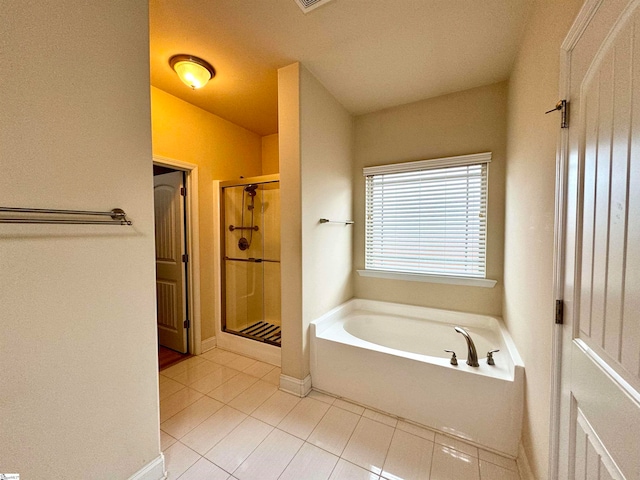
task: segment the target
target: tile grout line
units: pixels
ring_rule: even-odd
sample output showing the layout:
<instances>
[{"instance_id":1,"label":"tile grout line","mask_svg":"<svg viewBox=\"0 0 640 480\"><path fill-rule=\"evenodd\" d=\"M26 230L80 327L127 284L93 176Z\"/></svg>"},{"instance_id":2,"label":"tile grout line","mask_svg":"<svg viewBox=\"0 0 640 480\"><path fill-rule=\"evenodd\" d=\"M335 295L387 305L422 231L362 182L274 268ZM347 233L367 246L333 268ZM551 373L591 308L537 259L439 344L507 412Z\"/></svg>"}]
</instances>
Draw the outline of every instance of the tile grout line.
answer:
<instances>
[{"instance_id":1,"label":"tile grout line","mask_svg":"<svg viewBox=\"0 0 640 480\"><path fill-rule=\"evenodd\" d=\"M249 417L253 418L254 420L261 421L250 414L244 414L246 413L240 411L229 405L228 406L228 402L221 402L218 400L208 395L209 391L207 394L203 394L203 396L199 398L199 399L177 412L173 415L165 420L166 421L167 421L174 416L183 411L190 406L197 402L200 398L204 398L205 396L214 400L217 401L222 404L222 407L221 407L212 414L205 419L186 433L181 438L185 436L203 423L213 416L213 415L226 406L246 416L245 419ZM203 455L200 454L186 445L179 439L174 437L167 432L163 430L160 428L161 431L175 439L177 441L174 443L179 443L186 448L192 451L197 455L200 457L195 462L188 466L186 470L180 474L180 477L177 477L178 479L184 475L191 467L201 459L205 459L205 460L210 462L214 465L230 475L231 476L233 476L233 472L229 472L214 462L212 462ZM199 364L205 362L213 363L213 364L234 370L237 372L233 377L231 377L226 381L222 384L226 383L236 376L237 376L237 373L243 373L242 371L234 369L234 368L223 365L217 363L207 359L203 359L203 362L199 362ZM268 425L272 427L272 431L265 438L249 453L245 459L246 460L266 439L266 438L278 427L267 424ZM239 425L237 425L234 429L222 438L213 446L207 452L207 453L217 445L231 434ZM252 414L256 410L277 392L277 389L276 392L274 392L261 403L252 411ZM236 396L229 400L229 402L236 398L246 391L249 388L253 385L253 384L252 384L244 390L239 393ZM191 388L191 390L198 391L188 386L190 385L185 385L185 384L176 380L173 380L176 382L182 385L186 388ZM237 470L244 461L234 469L234 473ZM258 381L262 379L262 377L255 377ZM294 455L294 457L298 454L299 448ZM271 369L267 374L271 372L274 369ZM305 442L306 443L307 442L303 441L303 446ZM215 390L215 388L211 390L211 391ZM293 456L291 460L292 462L293 458ZM201 393L203 392L199 392L197 393ZM170 377L165 377L168 378ZM256 382L253 383L255 384ZM177 393L179 392L174 392Z\"/></svg>"},{"instance_id":2,"label":"tile grout line","mask_svg":"<svg viewBox=\"0 0 640 480\"><path fill-rule=\"evenodd\" d=\"M243 463L249 458L266 439L277 427L269 424L257 418L252 416L253 411L254 412L263 404L274 395L279 390L276 390L259 405L253 410L251 414L246 414L243 412L239 412L247 416L247 417L230 432L221 439L210 449L204 454L206 455L208 453L231 434L234 431L248 418L258 421L267 425L273 429L267 434L263 440L259 443L249 452L241 463L231 472L225 469L221 466L203 456L202 457L209 461L213 464L220 468L231 476L233 476L233 473L238 470ZM225 403L225 405L235 410L240 411L232 407Z\"/></svg>"},{"instance_id":3,"label":"tile grout line","mask_svg":"<svg viewBox=\"0 0 640 480\"><path fill-rule=\"evenodd\" d=\"M349 460L342 457L340 457L338 458L354 466L363 470L369 474L377 475L381 480L387 480L383 478L381 474L377 474L374 472L370 470L360 466L356 464Z\"/></svg>"},{"instance_id":4,"label":"tile grout line","mask_svg":"<svg viewBox=\"0 0 640 480\"><path fill-rule=\"evenodd\" d=\"M382 475L384 471L384 467L386 463L389 452L397 431L397 427L392 427L394 428L391 439L387 448L382 464L380 468L380 475L379 473L380 478L383 478ZM397 426L397 421L396 424Z\"/></svg>"},{"instance_id":5,"label":"tile grout line","mask_svg":"<svg viewBox=\"0 0 640 480\"><path fill-rule=\"evenodd\" d=\"M299 438L290 434L279 429L275 426L273 426L254 417L250 417L267 425L273 428L265 437L244 459L234 470L234 471L229 473L232 477L235 471L236 472L245 462L266 440L273 432L274 430L278 430L289 435L293 436L295 438ZM302 447L306 442L303 441L302 445L298 449L294 455L285 467L285 469L279 474L277 478L279 478L284 472L293 459L297 454ZM226 472L229 472L214 462L211 462ZM231 432L224 437L225 439Z\"/></svg>"},{"instance_id":6,"label":"tile grout line","mask_svg":"<svg viewBox=\"0 0 640 480\"><path fill-rule=\"evenodd\" d=\"M341 459L343 459L348 462L361 468L363 468L346 459L342 457L342 455L346 449L362 418L366 418L366 419L377 423L383 425L393 428L392 438L386 450L384 459L380 468L381 470L380 474L377 475L382 479L382 473L384 469L384 464L388 455L389 450L397 429L397 418L396 421L396 426L392 427L385 423L371 418L363 416L367 409L365 408L360 416L360 418L343 449L339 457ZM365 470L374 474L375 475L376 473L366 468ZM337 409L342 407L336 406ZM342 409L348 411L348 410Z\"/></svg>"},{"instance_id":7,"label":"tile grout line","mask_svg":"<svg viewBox=\"0 0 640 480\"><path fill-rule=\"evenodd\" d=\"M307 441L311 436L318 426L327 414L331 407L334 407L347 412L357 415L356 413L342 408L336 405L330 404L329 408L318 422L312 431L304 442L321 450L334 456L338 457L338 461L330 473L329 478L335 469L337 465L341 459L353 465L356 465L346 459L342 457L342 455L353 435L362 417L362 414L359 415L359 419L341 451L339 455L329 451L322 447Z\"/></svg>"},{"instance_id":8,"label":"tile grout line","mask_svg":"<svg viewBox=\"0 0 640 480\"><path fill-rule=\"evenodd\" d=\"M263 422L252 415L280 389L278 389L266 398L248 414L229 405L229 403L239 397L260 380L264 381L264 377L270 374L277 367L269 364L272 368L262 376L258 376L250 375L241 370L204 358L198 363L194 367L202 364L206 362L217 366L226 368L237 372L218 387L226 384L234 378L240 373L256 378L256 382L250 385L245 389L241 391L227 402L221 401L209 396L209 393L217 388L217 387L206 393L199 392L188 385L165 375L163 375L160 371L158 375L175 382L183 386L179 391L175 392L164 399L165 401L186 388L189 388L194 391L202 394L202 397L185 407L166 419L165 422L169 420L194 404L205 396L216 401L220 402L222 406L191 429L183 437L205 422L218 412L225 406L245 416L245 418L232 430L219 440L203 455L199 454L182 442L182 440L174 437L167 432L161 429L162 432L175 439L175 443L179 443L184 447L198 455L198 460L189 466L178 478L182 477L186 472L202 458L219 468L230 476L247 460L266 439L276 429L293 437L302 440L302 444L296 451L281 473L277 476L280 478L306 443L311 447L315 447L325 452L336 456L338 460L330 472L329 477L333 474L341 459L348 463L357 467L362 468L343 457L345 450L354 437L354 434L361 422L362 418L366 418L379 424L391 427L391 425L377 419L368 417L364 415L368 408L350 401L344 398L326 394L325 395L334 398L334 402L330 403L307 396L300 399L309 398L328 405L327 409L317 422L309 434L304 438L299 437L283 430L279 426L290 413L295 409L299 402L275 425L266 424L272 428L271 432L257 445L247 455L241 464L231 472L227 471L219 465L205 457L209 452L223 441L237 429L246 419L250 417L255 420ZM354 428L341 451L338 456L333 453L308 441L323 420L327 415L332 406L344 411L357 415L358 419ZM388 458L393 440L399 430L404 431L398 428L399 421L405 421L409 424L430 432L434 432L434 439L432 442L430 458L431 462L429 474L433 474L433 469L435 449L435 445L443 445L436 441L437 434L442 432L435 431L415 423L402 418L390 415L384 412L369 408L371 411L388 416L396 420L391 440L386 450L379 475L367 469L363 469L381 477L379 479L383 479L384 466ZM339 400L358 406L363 409L362 413L357 413L341 406L335 405L335 400ZM482 480L482 475L480 467L480 451L485 451L483 448L472 444L467 444L476 448L478 452L477 460L479 479ZM499 468L511 471L511 469L491 460L483 460ZM511 458L492 452L487 451L507 460L512 460ZM462 452L454 447L447 447L453 450ZM445 434L445 437L453 438L455 440L460 440ZM261 361L250 357L245 357L255 361ZM245 369L252 367L249 364ZM415 435L410 432L405 432L411 435ZM187 367L187 372L191 367ZM322 394L325 392L318 392ZM238 356L243 357L243 355Z\"/></svg>"},{"instance_id":9,"label":"tile grout line","mask_svg":"<svg viewBox=\"0 0 640 480\"><path fill-rule=\"evenodd\" d=\"M191 403L186 406L160 423L160 430L162 430L162 424L168 421L177 415L196 403L198 401L206 396L204 393L201 398L200 396L198 399ZM168 398L178 393L183 390L182 388L180 391L176 392L168 397L166 398ZM190 389L195 391L198 393L202 393L192 389ZM190 388L187 385L186 388ZM165 431L166 432L164 433L169 433Z\"/></svg>"},{"instance_id":10,"label":"tile grout line","mask_svg":"<svg viewBox=\"0 0 640 480\"><path fill-rule=\"evenodd\" d=\"M339 458L344 458L341 456L345 453L344 452L349 444L359 424L362 419L362 414L361 414L359 419L349 437L349 438L345 444L345 445L341 451ZM349 460L345 459L343 460L347 461ZM350 412L354 414L356 413L352 412ZM341 407L337 407L335 408L339 408Z\"/></svg>"},{"instance_id":11,"label":"tile grout line","mask_svg":"<svg viewBox=\"0 0 640 480\"><path fill-rule=\"evenodd\" d=\"M253 413L257 410L272 397L276 394L278 390L277 390L272 393L257 406L249 413L247 414L246 415L255 419L255 420L262 421L253 416ZM236 396L234 399L237 398ZM265 422L264 422L262 423L267 423ZM249 388L251 388L250 386ZM242 393L244 393L243 391ZM238 396L240 396L239 394ZM233 401L232 399L231 401ZM231 408L233 408L232 406ZM255 383L254 384L255 386Z\"/></svg>"},{"instance_id":12,"label":"tile grout line","mask_svg":"<svg viewBox=\"0 0 640 480\"><path fill-rule=\"evenodd\" d=\"M223 467L208 459L205 456L219 444L235 431L247 418L251 418L254 420L261 421L254 417L239 410L238 410L231 406L225 403L224 405L246 416L245 418L229 432L223 437L214 445L203 455L200 455L204 458L220 468L226 472L228 472ZM273 429L265 438L265 439L261 442L246 456L245 460L255 451L273 431ZM233 475L233 472L229 472L228 471L229 475ZM261 422L267 425L272 426L265 422ZM234 471L240 466L239 464ZM271 398L272 395L267 398ZM274 430L277 427L273 427ZM256 409L258 408L260 407L256 407Z\"/></svg>"},{"instance_id":13,"label":"tile grout line","mask_svg":"<svg viewBox=\"0 0 640 480\"><path fill-rule=\"evenodd\" d=\"M372 407L357 403L346 397L337 396L320 390L316 390L312 388L312 390L319 392L338 400L363 408L364 410L361 415L364 416L364 411L369 410L386 416L396 420L396 426L393 428L397 428L398 423L403 422L434 434L434 440L430 440L434 443L447 446L435 440L438 434L450 439L460 442L470 447L474 447L478 450L482 450L486 452L491 453L506 459L515 461L515 459L490 450L482 446L439 430L431 428L427 426L399 416L393 415L387 412ZM368 417L364 417L385 425L389 425L374 418ZM495 462L488 460L484 460L494 465L505 468ZM448 446L447 447L464 454L462 450ZM346 409L335 405L337 408ZM479 452L477 458L479 459ZM350 410L346 410L352 413Z\"/></svg>"},{"instance_id":14,"label":"tile grout line","mask_svg":"<svg viewBox=\"0 0 640 480\"><path fill-rule=\"evenodd\" d=\"M333 474L337 466L341 459L341 457L338 457L338 459L333 467L329 473L327 480L329 480Z\"/></svg>"},{"instance_id":15,"label":"tile grout line","mask_svg":"<svg viewBox=\"0 0 640 480\"><path fill-rule=\"evenodd\" d=\"M328 404L329 406L320 419L316 424L314 427L304 440L305 443L310 443L310 445L314 445L309 442L307 442L309 438L313 435L313 433L325 417L333 405L332 404ZM308 395L305 397L301 397L304 398L309 398ZM281 422L284 421L284 417L283 420L279 423L283 423ZM319 402L321 401L317 400L315 400ZM330 453L332 452L327 452Z\"/></svg>"},{"instance_id":16,"label":"tile grout line","mask_svg":"<svg viewBox=\"0 0 640 480\"><path fill-rule=\"evenodd\" d=\"M200 458L197 459L184 470L176 479L177 480L184 476L185 473L192 467L202 458L204 458L197 452L196 452L192 449L183 443L178 440L174 444L180 443L183 447L184 447L193 452L197 454Z\"/></svg>"},{"instance_id":17,"label":"tile grout line","mask_svg":"<svg viewBox=\"0 0 640 480\"><path fill-rule=\"evenodd\" d=\"M275 427L267 434L263 440L259 443L251 450L240 464L231 472L230 472L220 465L219 465L213 461L206 458L206 455L238 428L246 419L250 417L255 420L259 420L247 414L247 417L231 431L221 439L204 454L200 457L204 458L233 477L233 474L255 451L266 439L273 431ZM233 408L232 406L228 408ZM267 424L268 425L271 427L271 425Z\"/></svg>"},{"instance_id":18,"label":"tile grout line","mask_svg":"<svg viewBox=\"0 0 640 480\"><path fill-rule=\"evenodd\" d=\"M280 479L288 467L295 458L304 445L305 445L306 441L303 441L301 445L296 451L295 453L282 471L278 476L277 479ZM293 435L289 434L295 438L299 438ZM274 427L275 430L278 427ZM283 431L278 429L278 430L282 432ZM285 432L283 432L287 434L289 433Z\"/></svg>"},{"instance_id":19,"label":"tile grout line","mask_svg":"<svg viewBox=\"0 0 640 480\"><path fill-rule=\"evenodd\" d=\"M359 416L360 418L358 421L341 452L338 456L338 461L343 460L359 468L363 468L349 460L343 457L342 455L352 438L359 423L362 418L373 421L379 424L384 425L388 427L393 428L392 438L386 451L384 460L381 469L381 473L377 474L371 470L365 469L364 470L379 476L381 479L386 480L382 477L382 473L384 470L384 465L386 461L393 439L397 430L398 430L397 426L393 427L385 423L369 417L364 417L364 413L365 409L362 414L356 414L356 413L336 405L329 405L334 406L339 409ZM431 449L431 466L433 462L433 453L436 442L434 441L427 440L432 444ZM309 444L318 448L330 454L334 454L323 448L305 440L305 443L309 443ZM308 438L312 435L315 430L322 420L321 419L316 426ZM325 414L324 414L322 418L327 415L329 408ZM406 431L405 433L412 435L414 435ZM335 469L335 465L331 473L332 474ZM340 398L339 396L335 398Z\"/></svg>"},{"instance_id":20,"label":"tile grout line","mask_svg":"<svg viewBox=\"0 0 640 480\"><path fill-rule=\"evenodd\" d=\"M216 389L215 388L210 391L206 393L201 392L193 388L189 385L181 382L172 378L164 376L167 378L177 383L181 384L185 387L175 392L168 397L164 399L165 401L169 398L178 393L186 388L190 389L194 391L210 398L214 400L220 401L210 396L207 394ZM192 405L203 397L198 398L198 399L177 412L170 417L166 419L161 423L163 423L167 421L184 410ZM226 383L238 374L233 374L235 375L226 380L223 384ZM198 364L205 362L216 363L210 361L206 359L203 359L203 361ZM223 402L219 403L227 404ZM220 364L215 364L218 365ZM231 369L234 370L236 369ZM209 374L205 375L206 376ZM196 382L191 382L194 383Z\"/></svg>"},{"instance_id":21,"label":"tile grout line","mask_svg":"<svg viewBox=\"0 0 640 480\"><path fill-rule=\"evenodd\" d=\"M203 394L203 397L201 397L190 405L186 407L176 414L180 413L196 403L205 397L207 397L210 399L222 404L222 406L214 411L211 415L208 416L188 431L182 435L183 436L176 440L180 440L201 425L227 405L226 403L218 401L218 400L213 398ZM163 422L164 423L174 417L171 417ZM163 430L166 433L172 436L170 433ZM228 408L233 408L232 406Z\"/></svg>"},{"instance_id":22,"label":"tile grout line","mask_svg":"<svg viewBox=\"0 0 640 480\"><path fill-rule=\"evenodd\" d=\"M205 397L205 396L217 402L222 404L222 407L219 408L214 412L192 428L178 439L178 438L175 439L179 441L206 421L226 406L244 415L251 416L240 411L229 405L228 406L228 402L223 402L219 400L209 396L208 394L203 394L203 397L201 397L197 400L191 404L181 410L172 416L165 420L165 422L169 420L180 413L188 408L192 405L196 403L201 399ZM245 390L241 391L237 396L230 400L228 401L231 401L244 392ZM160 430L164 431L166 434L170 435L169 432L162 430L162 427L160 427ZM191 388L189 387L187 386L187 388ZM171 435L174 439L173 435ZM197 392L200 393L202 392Z\"/></svg>"},{"instance_id":23,"label":"tile grout line","mask_svg":"<svg viewBox=\"0 0 640 480\"><path fill-rule=\"evenodd\" d=\"M221 386L215 388L205 395L209 397L226 405L233 400L238 397L252 386L260 380L258 378L257 381L249 385L227 401L222 401L210 396L209 393L210 393L220 387L221 387L228 382L224 382ZM232 377L232 378L227 381L229 381L236 377ZM241 373L243 372L238 372Z\"/></svg>"},{"instance_id":24,"label":"tile grout line","mask_svg":"<svg viewBox=\"0 0 640 480\"><path fill-rule=\"evenodd\" d=\"M396 425L393 429L393 433L391 435L391 440L389 441L389 445L387 446L387 450L384 455L384 461L383 459L382 464L380 467L380 478L383 478L382 474L384 471L384 467L387 462L387 457L389 456L389 452L391 449L391 445L393 442L394 437L396 436L396 432L398 431L398 422L396 418ZM388 424L381 422L377 422L383 425L392 426L390 425L386 425ZM366 417L375 422L375 421L377 421L372 418Z\"/></svg>"},{"instance_id":25,"label":"tile grout line","mask_svg":"<svg viewBox=\"0 0 640 480\"><path fill-rule=\"evenodd\" d=\"M429 471L429 478L431 478L433 473L433 469L435 452L435 444L436 446L435 440L433 443L432 441L431 454L431 459Z\"/></svg>"}]
</instances>

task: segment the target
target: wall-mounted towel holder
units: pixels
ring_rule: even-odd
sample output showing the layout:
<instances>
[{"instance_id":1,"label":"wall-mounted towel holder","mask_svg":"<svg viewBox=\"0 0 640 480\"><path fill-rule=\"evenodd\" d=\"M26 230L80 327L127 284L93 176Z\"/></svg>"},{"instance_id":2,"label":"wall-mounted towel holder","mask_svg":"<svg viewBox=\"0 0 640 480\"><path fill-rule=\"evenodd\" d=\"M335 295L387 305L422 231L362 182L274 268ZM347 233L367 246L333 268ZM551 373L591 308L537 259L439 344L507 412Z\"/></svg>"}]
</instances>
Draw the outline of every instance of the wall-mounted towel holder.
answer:
<instances>
[{"instance_id":1,"label":"wall-mounted towel holder","mask_svg":"<svg viewBox=\"0 0 640 480\"><path fill-rule=\"evenodd\" d=\"M116 208L108 212L90 211L24 208L6 207L0 207L0 223L42 224L76 224L132 225L132 221L126 218L126 214L122 209ZM77 217L90 217L92 216L110 217L102 220Z\"/></svg>"},{"instance_id":2,"label":"wall-mounted towel holder","mask_svg":"<svg viewBox=\"0 0 640 480\"><path fill-rule=\"evenodd\" d=\"M319 223L323 224L328 223L337 224L350 225L354 224L354 221L352 220L340 221L335 221L324 218L320 218Z\"/></svg>"}]
</instances>

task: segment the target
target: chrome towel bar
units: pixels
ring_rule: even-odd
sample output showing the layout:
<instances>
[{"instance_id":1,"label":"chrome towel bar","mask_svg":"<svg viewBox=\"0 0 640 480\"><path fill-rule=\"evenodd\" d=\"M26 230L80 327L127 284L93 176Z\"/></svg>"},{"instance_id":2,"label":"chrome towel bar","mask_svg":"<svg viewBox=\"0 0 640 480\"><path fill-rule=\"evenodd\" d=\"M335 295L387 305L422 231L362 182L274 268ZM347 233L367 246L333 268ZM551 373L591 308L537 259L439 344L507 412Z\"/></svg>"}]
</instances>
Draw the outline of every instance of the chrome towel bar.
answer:
<instances>
[{"instance_id":1,"label":"chrome towel bar","mask_svg":"<svg viewBox=\"0 0 640 480\"><path fill-rule=\"evenodd\" d=\"M325 218L321 218L319 221L319 223L323 224L327 223L338 224L350 225L354 224L354 221L352 220L340 221L333 221Z\"/></svg>"},{"instance_id":2,"label":"chrome towel bar","mask_svg":"<svg viewBox=\"0 0 640 480\"><path fill-rule=\"evenodd\" d=\"M122 225L132 225L132 222L126 218L126 214L122 209L116 208L108 212L91 211L71 210L42 209L32 208L0 207L0 223L44 224L91 224ZM110 220L85 219L81 218L59 218L66 216L95 216L110 217ZM15 214L10 217L6 214Z\"/></svg>"}]
</instances>

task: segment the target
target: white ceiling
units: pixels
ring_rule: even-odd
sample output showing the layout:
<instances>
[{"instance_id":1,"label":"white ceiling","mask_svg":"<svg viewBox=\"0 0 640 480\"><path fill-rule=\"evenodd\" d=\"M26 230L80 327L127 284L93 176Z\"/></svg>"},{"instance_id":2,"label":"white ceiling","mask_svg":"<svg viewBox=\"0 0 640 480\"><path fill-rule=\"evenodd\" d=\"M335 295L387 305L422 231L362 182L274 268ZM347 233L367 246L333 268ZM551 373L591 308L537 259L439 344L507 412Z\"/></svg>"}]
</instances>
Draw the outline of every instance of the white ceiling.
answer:
<instances>
[{"instance_id":1,"label":"white ceiling","mask_svg":"<svg viewBox=\"0 0 640 480\"><path fill-rule=\"evenodd\" d=\"M150 48L152 85L234 123L262 135L277 133L277 69L297 61L302 62L348 111L357 115L440 95L501 81L508 78L530 8L534 0L334 0L304 15L294 0L150 0ZM169 57L180 53L195 55L208 60L218 72L216 76L204 89L192 91L179 80L168 64Z\"/></svg>"}]
</instances>

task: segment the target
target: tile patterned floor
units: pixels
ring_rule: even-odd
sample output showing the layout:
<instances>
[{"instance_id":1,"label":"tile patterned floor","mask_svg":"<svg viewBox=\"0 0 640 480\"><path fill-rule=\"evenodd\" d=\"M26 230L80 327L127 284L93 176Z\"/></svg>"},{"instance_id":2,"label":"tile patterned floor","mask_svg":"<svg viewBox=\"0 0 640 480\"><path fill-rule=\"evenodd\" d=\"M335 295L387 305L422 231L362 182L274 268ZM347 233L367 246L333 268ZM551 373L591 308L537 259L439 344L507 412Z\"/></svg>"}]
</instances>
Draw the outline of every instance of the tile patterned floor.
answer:
<instances>
[{"instance_id":1,"label":"tile patterned floor","mask_svg":"<svg viewBox=\"0 0 640 480\"><path fill-rule=\"evenodd\" d=\"M302 399L278 390L280 368L223 350L215 349L200 356L191 358L160 372L160 395L161 441L169 479L192 480L506 480L519 480L515 462L438 433L315 391Z\"/></svg>"}]
</instances>

